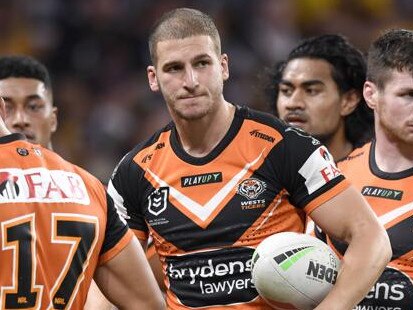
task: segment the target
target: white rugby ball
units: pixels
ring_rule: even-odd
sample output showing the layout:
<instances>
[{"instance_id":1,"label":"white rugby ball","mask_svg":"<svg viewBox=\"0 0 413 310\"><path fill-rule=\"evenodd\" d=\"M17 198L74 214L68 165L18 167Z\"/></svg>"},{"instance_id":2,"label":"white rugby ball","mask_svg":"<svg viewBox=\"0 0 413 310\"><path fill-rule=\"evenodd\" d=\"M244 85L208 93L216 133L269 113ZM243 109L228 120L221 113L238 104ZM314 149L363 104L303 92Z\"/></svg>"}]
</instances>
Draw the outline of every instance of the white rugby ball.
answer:
<instances>
[{"instance_id":1,"label":"white rugby ball","mask_svg":"<svg viewBox=\"0 0 413 310\"><path fill-rule=\"evenodd\" d=\"M340 260L327 244L310 235L291 232L283 232L269 236L260 243L253 254L252 280L258 292L263 299L275 309L285 310L289 309L309 310L315 308L324 298L332 288L336 280L340 266Z\"/></svg>"}]
</instances>

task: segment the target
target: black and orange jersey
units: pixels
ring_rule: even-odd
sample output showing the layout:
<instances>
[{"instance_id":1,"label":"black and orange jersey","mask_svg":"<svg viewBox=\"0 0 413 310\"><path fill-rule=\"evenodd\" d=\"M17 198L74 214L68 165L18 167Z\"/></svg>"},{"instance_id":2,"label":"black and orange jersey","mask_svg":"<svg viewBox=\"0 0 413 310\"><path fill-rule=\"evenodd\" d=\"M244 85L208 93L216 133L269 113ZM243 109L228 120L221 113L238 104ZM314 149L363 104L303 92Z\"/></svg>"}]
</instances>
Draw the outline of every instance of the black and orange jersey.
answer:
<instances>
[{"instance_id":1,"label":"black and orange jersey","mask_svg":"<svg viewBox=\"0 0 413 310\"><path fill-rule=\"evenodd\" d=\"M40 146L27 143L19 133L0 138L0 221L1 225L0 244L0 309L83 309L90 283L97 265L106 262L116 255L127 245L133 234L119 216L111 198L106 193L100 182L84 170L64 160L56 154Z\"/></svg>"},{"instance_id":2,"label":"black and orange jersey","mask_svg":"<svg viewBox=\"0 0 413 310\"><path fill-rule=\"evenodd\" d=\"M170 309L199 308L218 309L222 307L238 309L261 309L268 307L259 297L250 277L252 254L257 245L266 237L278 232L287 231L304 232L306 214L346 188L347 184L325 147L317 140L296 129L291 128L272 116L245 108L237 107L230 129L213 151L203 158L195 158L185 152L178 141L176 129L171 122L145 142L135 148L124 157L116 169L108 186L108 190L120 212L124 213L129 225L140 239L146 239L150 233L163 265L167 290L167 304Z\"/></svg>"},{"instance_id":3,"label":"black and orange jersey","mask_svg":"<svg viewBox=\"0 0 413 310\"><path fill-rule=\"evenodd\" d=\"M338 163L339 168L354 186L359 189L361 193L366 199L386 229L389 236L393 252L392 259L379 279L363 301L355 309L398 309L403 310L412 309L413 303L413 195L412 187L413 181L413 168L398 173L389 173L381 171L376 164L375 153L375 140L360 148L355 150L343 161ZM328 238L328 242L339 255L344 254L347 245Z\"/></svg>"}]
</instances>

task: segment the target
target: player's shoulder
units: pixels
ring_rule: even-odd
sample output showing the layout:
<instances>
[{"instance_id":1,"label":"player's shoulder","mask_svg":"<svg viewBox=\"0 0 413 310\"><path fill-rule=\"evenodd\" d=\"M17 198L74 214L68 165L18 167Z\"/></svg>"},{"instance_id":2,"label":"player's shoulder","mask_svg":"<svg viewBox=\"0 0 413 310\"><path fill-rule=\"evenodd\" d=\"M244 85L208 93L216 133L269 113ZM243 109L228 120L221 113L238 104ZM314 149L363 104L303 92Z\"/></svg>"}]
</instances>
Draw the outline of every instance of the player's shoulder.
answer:
<instances>
[{"instance_id":1,"label":"player's shoulder","mask_svg":"<svg viewBox=\"0 0 413 310\"><path fill-rule=\"evenodd\" d=\"M299 128L291 127L285 122L279 118L270 113L256 110L251 108L245 107L239 107L239 114L247 120L249 120L261 125L270 127L277 131L283 138L287 138L288 141L292 141L294 143L297 139L299 144L302 140L309 140L313 145L317 145L321 144L318 140Z\"/></svg>"},{"instance_id":2,"label":"player's shoulder","mask_svg":"<svg viewBox=\"0 0 413 310\"><path fill-rule=\"evenodd\" d=\"M259 111L255 109L245 106L236 106L237 110L236 111L235 117L240 117L246 120L250 121L277 129L277 130L281 132L288 126L284 122L269 112Z\"/></svg>"},{"instance_id":3,"label":"player's shoulder","mask_svg":"<svg viewBox=\"0 0 413 310\"><path fill-rule=\"evenodd\" d=\"M163 148L169 141L169 137L171 133L175 127L172 121L166 125L154 133L148 138L134 146L131 150L126 153L118 163L112 175L112 179L117 172L122 170L130 172L138 168L137 162L142 161L150 160L152 148L157 150ZM136 160L138 156L140 159Z\"/></svg>"}]
</instances>

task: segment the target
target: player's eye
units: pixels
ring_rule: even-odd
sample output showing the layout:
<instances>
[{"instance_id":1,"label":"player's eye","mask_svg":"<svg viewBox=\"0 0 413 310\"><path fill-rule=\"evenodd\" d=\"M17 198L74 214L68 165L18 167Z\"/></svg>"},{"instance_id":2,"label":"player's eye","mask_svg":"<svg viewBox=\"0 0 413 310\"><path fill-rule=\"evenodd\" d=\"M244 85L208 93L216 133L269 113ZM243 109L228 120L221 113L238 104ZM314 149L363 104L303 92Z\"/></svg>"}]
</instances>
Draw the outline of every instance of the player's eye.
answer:
<instances>
[{"instance_id":1,"label":"player's eye","mask_svg":"<svg viewBox=\"0 0 413 310\"><path fill-rule=\"evenodd\" d=\"M408 92L407 92L405 96L412 98L413 98L413 90Z\"/></svg>"},{"instance_id":2,"label":"player's eye","mask_svg":"<svg viewBox=\"0 0 413 310\"><path fill-rule=\"evenodd\" d=\"M313 87L308 88L306 89L306 93L311 96L314 96L320 93L320 89Z\"/></svg>"},{"instance_id":3,"label":"player's eye","mask_svg":"<svg viewBox=\"0 0 413 310\"><path fill-rule=\"evenodd\" d=\"M279 91L281 94L287 97L290 97L292 95L293 91L294 90L290 87L282 86L280 86Z\"/></svg>"},{"instance_id":4,"label":"player's eye","mask_svg":"<svg viewBox=\"0 0 413 310\"><path fill-rule=\"evenodd\" d=\"M206 67L209 63L210 62L206 60L202 60L200 61L199 61L195 63L195 67L201 68Z\"/></svg>"},{"instance_id":5,"label":"player's eye","mask_svg":"<svg viewBox=\"0 0 413 310\"><path fill-rule=\"evenodd\" d=\"M40 102L36 101L30 101L27 105L27 109L31 112L38 112L42 110L43 110L44 106L45 105Z\"/></svg>"},{"instance_id":6,"label":"player's eye","mask_svg":"<svg viewBox=\"0 0 413 310\"><path fill-rule=\"evenodd\" d=\"M5 104L6 114L11 114L13 112L14 108L14 106L6 101Z\"/></svg>"}]
</instances>

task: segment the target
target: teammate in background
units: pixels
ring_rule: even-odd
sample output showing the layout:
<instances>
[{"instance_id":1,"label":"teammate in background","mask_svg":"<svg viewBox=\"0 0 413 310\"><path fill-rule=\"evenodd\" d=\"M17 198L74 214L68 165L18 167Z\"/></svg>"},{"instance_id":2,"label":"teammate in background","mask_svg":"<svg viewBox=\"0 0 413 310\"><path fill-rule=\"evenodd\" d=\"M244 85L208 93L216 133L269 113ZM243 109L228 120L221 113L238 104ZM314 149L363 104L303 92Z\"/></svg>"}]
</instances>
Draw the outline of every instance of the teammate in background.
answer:
<instances>
[{"instance_id":1,"label":"teammate in background","mask_svg":"<svg viewBox=\"0 0 413 310\"><path fill-rule=\"evenodd\" d=\"M0 96L5 100L6 110L5 124L11 132L24 134L30 142L40 144L44 147L52 149L52 134L57 130L57 107L54 106L52 88L49 72L45 66L34 58L27 56L20 55L18 56L6 56L0 57ZM92 280L91 289L96 293L92 293L85 304L85 309L109 309L112 307L96 287L96 283Z\"/></svg>"},{"instance_id":2,"label":"teammate in background","mask_svg":"<svg viewBox=\"0 0 413 310\"><path fill-rule=\"evenodd\" d=\"M150 90L162 92L173 121L128 153L115 170L107 190L144 246L150 233L153 238L165 272L167 287L167 304L170 309L182 309L198 307L218 309L230 306L234 309L264 309L266 305L256 292L250 279L251 257L254 249L265 237L280 231L304 232L305 218L307 213L326 231L350 243L341 272L333 289L317 309L349 309L362 299L382 271L391 256L388 238L383 228L361 196L340 174L326 148L315 139L285 125L273 116L228 103L223 97L223 83L229 76L227 54L222 54L219 34L211 18L198 10L183 8L167 12L155 25L149 39L149 47L153 65L147 67Z\"/></svg>"},{"instance_id":3,"label":"teammate in background","mask_svg":"<svg viewBox=\"0 0 413 310\"><path fill-rule=\"evenodd\" d=\"M51 139L52 135L57 129L57 108L53 104L53 99L51 82L49 74L45 66L33 58L26 56L5 56L0 58L0 96L5 100L7 113L5 119L5 124L11 132L24 134L28 140L33 143L39 144L47 148L52 149L52 143Z\"/></svg>"},{"instance_id":4,"label":"teammate in background","mask_svg":"<svg viewBox=\"0 0 413 310\"><path fill-rule=\"evenodd\" d=\"M139 243L125 224L119 217L112 200L106 193L100 182L82 169L69 163L51 151L38 145L27 142L22 134L10 134L4 121L6 113L5 101L0 99L0 144L2 159L0 163L0 220L2 232L0 236L2 247L0 251L0 283L2 295L2 308L7 309L83 308L91 280L93 275L112 302L124 309L136 309L136 305L144 303L148 308L157 309L163 308L163 299Z\"/></svg>"},{"instance_id":5,"label":"teammate in background","mask_svg":"<svg viewBox=\"0 0 413 310\"><path fill-rule=\"evenodd\" d=\"M298 46L291 51L285 62L281 62L268 71L266 93L274 113L289 124L304 130L318 139L325 144L337 162L343 159L354 149L363 145L372 138L374 129L374 122L372 110L366 104L362 95L364 82L366 77L366 64L365 59L361 52L347 41L344 36L329 34L318 36L303 40ZM326 242L326 237L320 229L316 229L315 235ZM314 223L310 219L306 231L310 233L314 233Z\"/></svg>"},{"instance_id":6,"label":"teammate in background","mask_svg":"<svg viewBox=\"0 0 413 310\"><path fill-rule=\"evenodd\" d=\"M343 172L364 196L386 229L392 246L393 254L391 261L377 282L356 309L398 309L402 310L411 309L413 304L413 237L412 233L413 215L413 193L412 189L413 177L413 30L389 30L383 34L372 43L368 53L367 80L364 85L364 97L369 107L374 110L375 126L375 139L370 143L352 152L339 166ZM342 255L347 247L340 242L334 241L329 243Z\"/></svg>"},{"instance_id":7,"label":"teammate in background","mask_svg":"<svg viewBox=\"0 0 413 310\"><path fill-rule=\"evenodd\" d=\"M348 42L343 36L330 34L314 37L304 40L295 48L291 51L286 61L277 64L274 68L270 69L266 91L270 103L275 114L292 126L302 129L315 137L328 147L336 162L344 158L355 148L361 146L372 138L373 132L373 114L364 101L362 93L366 74L366 64L362 53Z\"/></svg>"}]
</instances>

